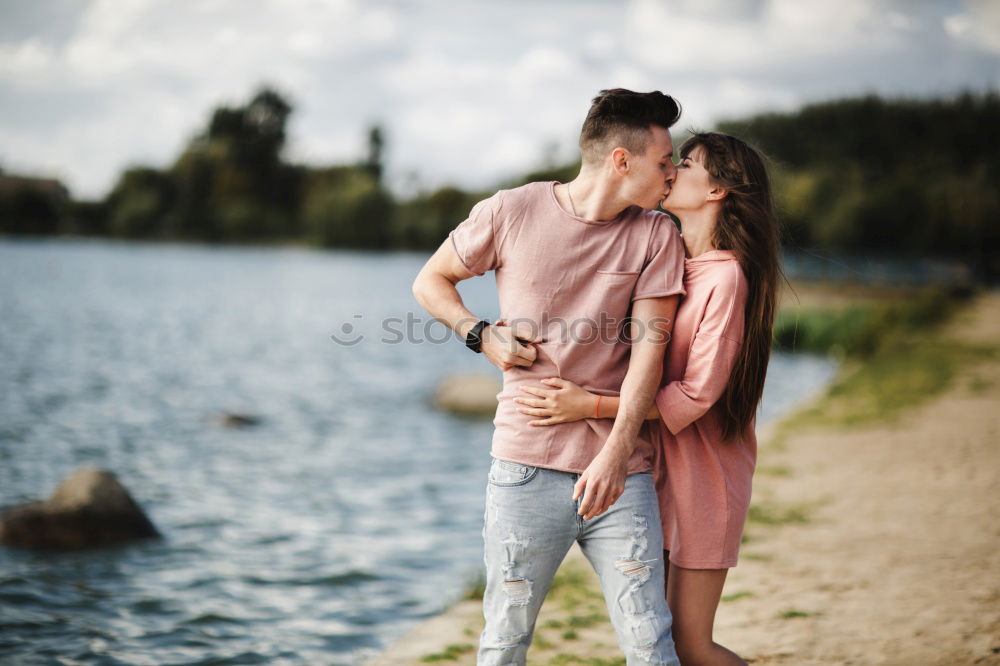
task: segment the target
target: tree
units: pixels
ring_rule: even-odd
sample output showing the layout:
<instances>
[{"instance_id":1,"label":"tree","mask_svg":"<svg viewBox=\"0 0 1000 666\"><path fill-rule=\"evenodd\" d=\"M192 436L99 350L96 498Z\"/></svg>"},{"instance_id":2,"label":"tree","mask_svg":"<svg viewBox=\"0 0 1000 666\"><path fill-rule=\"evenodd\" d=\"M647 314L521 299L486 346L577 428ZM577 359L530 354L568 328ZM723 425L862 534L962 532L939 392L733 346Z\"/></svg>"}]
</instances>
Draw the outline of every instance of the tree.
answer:
<instances>
[{"instance_id":1,"label":"tree","mask_svg":"<svg viewBox=\"0 0 1000 666\"><path fill-rule=\"evenodd\" d=\"M389 245L389 234L395 210L395 202L366 169L354 167L334 167L313 172L308 180L303 207L303 223L310 240L326 247L338 247L372 249L386 249Z\"/></svg>"},{"instance_id":2,"label":"tree","mask_svg":"<svg viewBox=\"0 0 1000 666\"><path fill-rule=\"evenodd\" d=\"M966 94L950 99L922 100L891 100L872 96L811 105L789 114L762 114L745 120L720 123L720 129L754 141L775 160L777 199L789 228L793 244L837 252L879 251L900 257L949 256L967 261L983 279L1000 274L1000 232L996 220L1000 215L1000 198L996 184L1000 179L1000 94Z\"/></svg>"},{"instance_id":3,"label":"tree","mask_svg":"<svg viewBox=\"0 0 1000 666\"><path fill-rule=\"evenodd\" d=\"M383 160L384 138L382 128L377 124L370 127L368 131L368 149L365 163L365 167L377 182L381 184L383 173Z\"/></svg>"},{"instance_id":4,"label":"tree","mask_svg":"<svg viewBox=\"0 0 1000 666\"><path fill-rule=\"evenodd\" d=\"M258 91L244 107L221 106L213 111L206 130L192 141L172 169L178 192L177 218L183 230L214 241L270 240L287 237L298 228L294 221L298 214L302 176L301 169L285 164L282 159L287 121L292 111L292 105L275 90L265 87Z\"/></svg>"},{"instance_id":5,"label":"tree","mask_svg":"<svg viewBox=\"0 0 1000 666\"><path fill-rule=\"evenodd\" d=\"M174 194L173 185L167 173L148 167L133 167L124 172L107 199L107 209L109 217L109 230L112 235L133 238L164 236L170 235L166 225L166 219L173 204Z\"/></svg>"}]
</instances>

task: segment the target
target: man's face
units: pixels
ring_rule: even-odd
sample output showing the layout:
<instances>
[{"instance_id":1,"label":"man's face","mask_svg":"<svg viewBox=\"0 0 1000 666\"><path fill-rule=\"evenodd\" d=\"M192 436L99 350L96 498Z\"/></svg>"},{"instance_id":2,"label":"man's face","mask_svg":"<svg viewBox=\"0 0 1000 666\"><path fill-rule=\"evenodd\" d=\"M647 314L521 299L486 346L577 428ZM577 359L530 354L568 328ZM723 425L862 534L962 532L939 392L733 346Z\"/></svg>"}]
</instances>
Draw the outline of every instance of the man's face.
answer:
<instances>
[{"instance_id":1,"label":"man's face","mask_svg":"<svg viewBox=\"0 0 1000 666\"><path fill-rule=\"evenodd\" d=\"M651 139L644 154L640 155L629 155L629 169L626 180L626 195L634 204L646 209L654 209L669 193L677 170L673 162L673 145L669 131L663 127L651 125Z\"/></svg>"}]
</instances>

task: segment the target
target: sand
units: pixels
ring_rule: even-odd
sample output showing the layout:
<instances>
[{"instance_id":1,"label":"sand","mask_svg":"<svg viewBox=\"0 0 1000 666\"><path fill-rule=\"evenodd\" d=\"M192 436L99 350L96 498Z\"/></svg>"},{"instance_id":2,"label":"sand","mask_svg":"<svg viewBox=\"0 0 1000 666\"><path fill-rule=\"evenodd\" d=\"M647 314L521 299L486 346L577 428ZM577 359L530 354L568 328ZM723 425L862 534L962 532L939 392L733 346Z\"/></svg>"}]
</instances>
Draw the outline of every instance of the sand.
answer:
<instances>
[{"instance_id":1,"label":"sand","mask_svg":"<svg viewBox=\"0 0 1000 666\"><path fill-rule=\"evenodd\" d=\"M754 664L884 664L933 665L1000 664L1000 362L994 358L971 364L941 394L905 411L895 422L859 427L797 426L778 438L763 432L753 499L761 517L749 523L739 566L731 570L716 621L716 639ZM437 663L472 664L481 619L479 602L465 602L415 628L374 661L371 666L421 664L428 655L438 655ZM565 637L557 618L566 610L546 603L538 624L544 642L529 653L529 664L545 664L562 654L558 663L621 663L612 628L602 621ZM940 335L963 342L995 344L1000 340L1000 293L984 294L956 317ZM566 566L579 567L580 554L574 549ZM597 590L592 575L584 583Z\"/></svg>"}]
</instances>

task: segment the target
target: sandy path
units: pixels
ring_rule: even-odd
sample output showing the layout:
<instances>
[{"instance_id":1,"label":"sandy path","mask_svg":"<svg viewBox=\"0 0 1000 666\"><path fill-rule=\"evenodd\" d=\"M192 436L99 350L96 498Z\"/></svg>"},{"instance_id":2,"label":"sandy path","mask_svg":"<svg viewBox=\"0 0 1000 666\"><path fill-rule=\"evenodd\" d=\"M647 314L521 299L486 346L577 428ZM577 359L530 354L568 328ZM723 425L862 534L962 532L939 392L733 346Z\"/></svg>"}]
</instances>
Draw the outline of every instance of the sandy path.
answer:
<instances>
[{"instance_id":1,"label":"sandy path","mask_svg":"<svg viewBox=\"0 0 1000 666\"><path fill-rule=\"evenodd\" d=\"M731 572L718 616L716 639L757 664L1000 664L1000 361L985 359L962 373L946 392L904 413L897 423L849 429L793 430L782 445L763 444L753 500L764 519L749 523L740 565ZM481 626L478 602L467 602L417 628L371 664L420 664L421 658L455 644L466 646L443 663L474 664L470 649ZM546 648L531 650L528 663L544 664L560 653L580 656L580 661L563 659L561 663L599 663L585 659L618 655L611 627L602 622L568 641L548 631ZM956 317L944 334L965 342L996 344L1000 339L1000 295L991 292ZM547 603L539 627L552 615Z\"/></svg>"},{"instance_id":2,"label":"sandy path","mask_svg":"<svg viewBox=\"0 0 1000 666\"><path fill-rule=\"evenodd\" d=\"M764 448L760 467L785 468L787 476L758 476L755 500L766 506L804 507L808 521L771 528L751 525L743 563L731 573L726 593L749 592L753 594L721 606L716 639L765 664L1000 664L1000 394L1000 368L996 362L981 363L958 378L944 394L906 413L898 424L840 431L830 430L794 433L783 449ZM983 297L945 333L968 342L996 343L1000 338L1000 297L994 294Z\"/></svg>"}]
</instances>

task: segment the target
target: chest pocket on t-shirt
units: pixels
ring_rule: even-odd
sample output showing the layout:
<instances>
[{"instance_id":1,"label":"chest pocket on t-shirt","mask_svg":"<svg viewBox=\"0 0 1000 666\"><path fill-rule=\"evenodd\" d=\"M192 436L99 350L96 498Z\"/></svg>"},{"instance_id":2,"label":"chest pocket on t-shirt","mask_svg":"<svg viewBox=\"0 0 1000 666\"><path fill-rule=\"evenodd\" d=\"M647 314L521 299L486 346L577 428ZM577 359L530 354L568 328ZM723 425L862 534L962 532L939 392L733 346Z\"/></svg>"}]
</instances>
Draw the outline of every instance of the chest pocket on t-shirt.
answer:
<instances>
[{"instance_id":1,"label":"chest pocket on t-shirt","mask_svg":"<svg viewBox=\"0 0 1000 666\"><path fill-rule=\"evenodd\" d=\"M597 269L595 273L594 285L601 290L605 303L621 304L624 308L630 302L632 293L641 271L614 271Z\"/></svg>"},{"instance_id":2,"label":"chest pocket on t-shirt","mask_svg":"<svg viewBox=\"0 0 1000 666\"><path fill-rule=\"evenodd\" d=\"M610 288L615 288L623 286L627 286L631 289L637 281L640 271L615 271L599 269L595 271L597 276L596 281L602 285L606 285Z\"/></svg>"}]
</instances>

